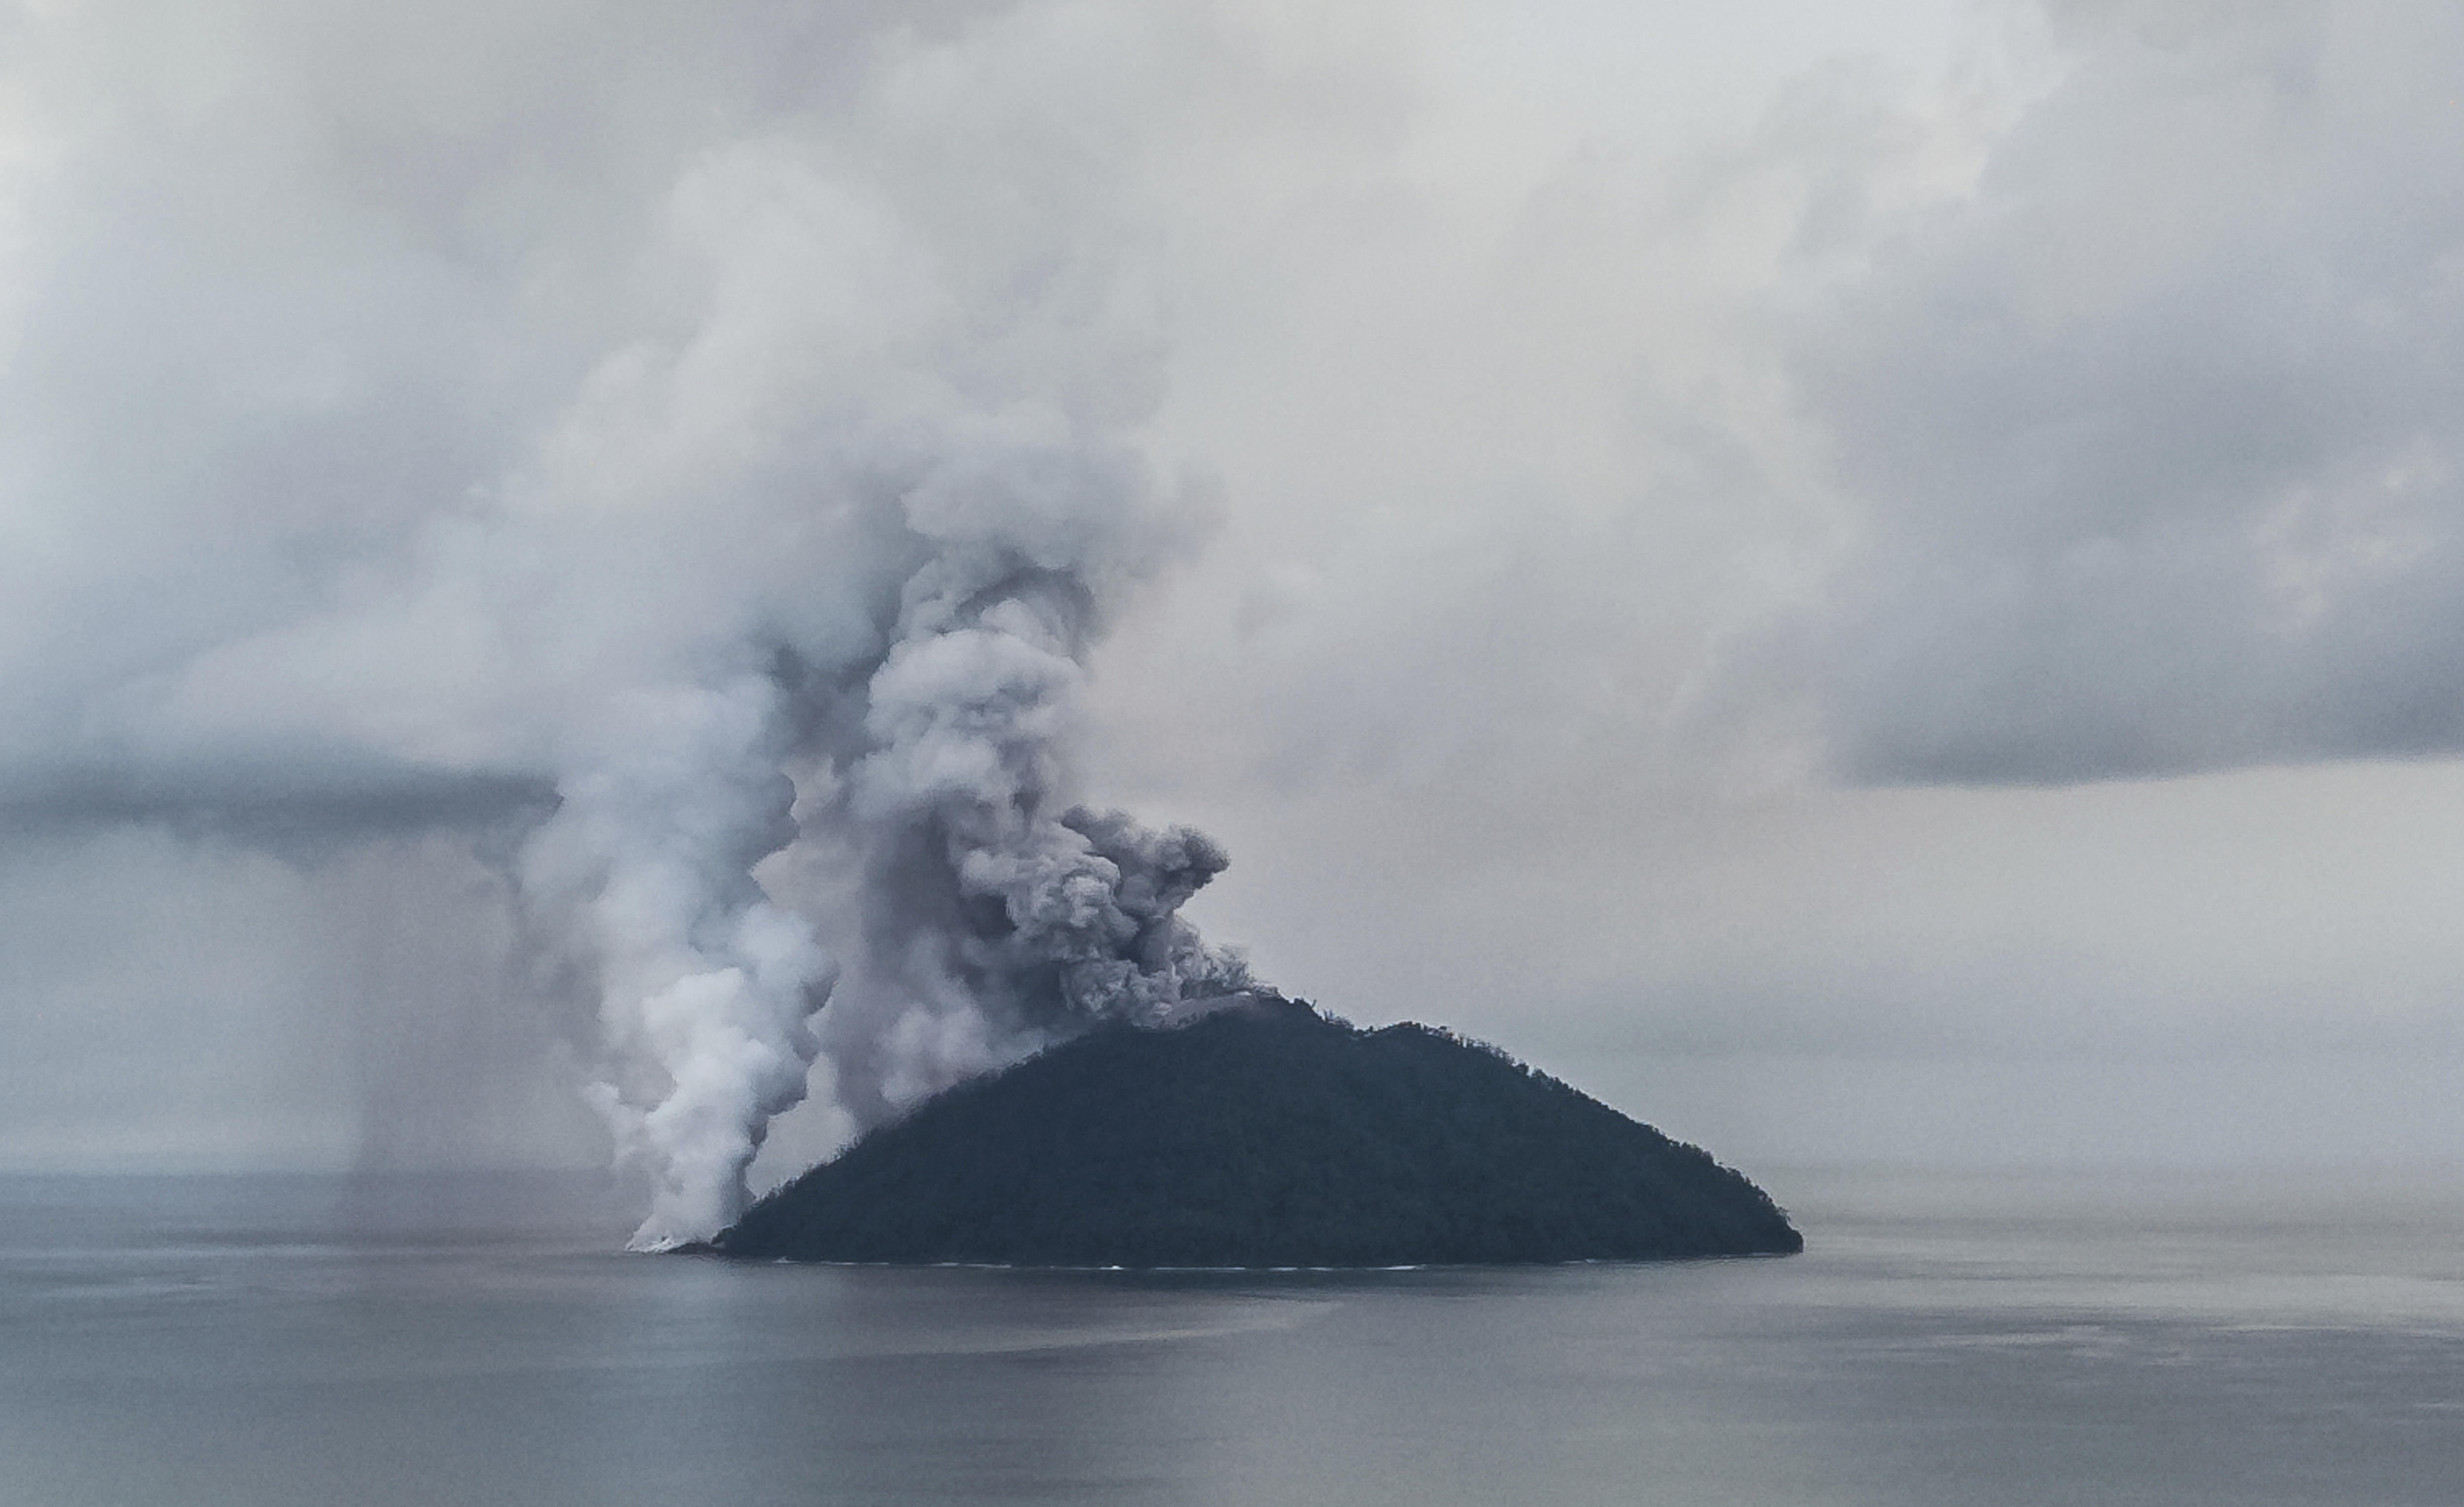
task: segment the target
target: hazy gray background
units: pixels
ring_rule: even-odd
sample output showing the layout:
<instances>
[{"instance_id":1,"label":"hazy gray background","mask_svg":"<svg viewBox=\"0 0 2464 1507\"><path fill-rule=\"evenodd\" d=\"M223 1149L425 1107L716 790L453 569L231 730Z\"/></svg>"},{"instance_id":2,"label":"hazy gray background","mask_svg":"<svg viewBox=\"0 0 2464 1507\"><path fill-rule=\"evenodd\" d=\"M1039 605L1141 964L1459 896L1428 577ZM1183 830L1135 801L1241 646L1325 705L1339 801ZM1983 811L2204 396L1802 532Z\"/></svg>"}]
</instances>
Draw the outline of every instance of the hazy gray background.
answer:
<instances>
[{"instance_id":1,"label":"hazy gray background","mask_svg":"<svg viewBox=\"0 0 2464 1507\"><path fill-rule=\"evenodd\" d=\"M605 1147L569 1094L575 1021L537 975L491 863L601 703L699 649L678 626L828 596L828 582L769 577L781 514L748 477L791 472L799 405L898 412L919 369L958 394L1031 386L1174 474L1202 535L1139 594L1095 662L1089 793L1222 838L1235 862L1190 913L1279 983L1358 1019L1431 1018L1489 1038L1734 1161L2453 1163L2464 1157L2464 13L2446 4L1358 4L347 5L0 7L0 1167L123 1168L598 1161ZM789 1122L774 1164L827 1140Z\"/></svg>"}]
</instances>

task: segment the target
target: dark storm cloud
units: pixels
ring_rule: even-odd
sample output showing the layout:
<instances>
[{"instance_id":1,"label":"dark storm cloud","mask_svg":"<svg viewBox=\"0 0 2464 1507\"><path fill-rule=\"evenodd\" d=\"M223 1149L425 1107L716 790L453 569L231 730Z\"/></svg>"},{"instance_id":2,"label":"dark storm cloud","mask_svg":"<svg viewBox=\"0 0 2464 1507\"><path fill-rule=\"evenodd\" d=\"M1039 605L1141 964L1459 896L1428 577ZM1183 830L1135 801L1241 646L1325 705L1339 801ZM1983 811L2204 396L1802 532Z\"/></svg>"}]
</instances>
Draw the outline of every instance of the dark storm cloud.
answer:
<instances>
[{"instance_id":1,"label":"dark storm cloud","mask_svg":"<svg viewBox=\"0 0 2464 1507\"><path fill-rule=\"evenodd\" d=\"M518 834L553 815L558 799L552 779L526 775L338 763L324 768L297 763L164 771L141 766L76 768L48 775L30 773L0 784L0 836L52 835L125 824L158 825L186 836L231 839L290 855L315 857L354 841L429 831Z\"/></svg>"},{"instance_id":2,"label":"dark storm cloud","mask_svg":"<svg viewBox=\"0 0 2464 1507\"><path fill-rule=\"evenodd\" d=\"M2453 80L2464 73L2464 16L2449 6L2351 5L2290 9L2080 7L2071 38L2087 55L1997 146L1974 197L1902 227L1800 347L1799 380L1863 516L1861 546L1803 651L1821 684L1837 762L1854 779L1882 782L2059 782L2342 756L2451 754L2464 749L2464 152Z\"/></svg>"}]
</instances>

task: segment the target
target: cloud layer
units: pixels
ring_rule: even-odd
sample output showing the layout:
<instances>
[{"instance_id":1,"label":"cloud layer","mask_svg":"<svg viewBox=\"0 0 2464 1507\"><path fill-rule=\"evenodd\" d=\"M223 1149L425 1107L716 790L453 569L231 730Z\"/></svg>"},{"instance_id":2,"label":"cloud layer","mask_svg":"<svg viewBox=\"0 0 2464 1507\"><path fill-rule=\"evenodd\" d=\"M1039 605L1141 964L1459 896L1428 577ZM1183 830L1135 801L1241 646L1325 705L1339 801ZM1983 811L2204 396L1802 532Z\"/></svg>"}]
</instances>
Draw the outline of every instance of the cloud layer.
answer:
<instances>
[{"instance_id":1,"label":"cloud layer","mask_svg":"<svg viewBox=\"0 0 2464 1507\"><path fill-rule=\"evenodd\" d=\"M2447 754L2464 746L2464 179L2450 149L2464 18L2433 5L2097 9L2074 22L2078 65L1998 142L1972 192L1874 238L1870 270L1837 292L1795 343L1807 402L1831 437L1865 535L1810 649L1843 772L1881 781L2065 781L2362 755Z\"/></svg>"}]
</instances>

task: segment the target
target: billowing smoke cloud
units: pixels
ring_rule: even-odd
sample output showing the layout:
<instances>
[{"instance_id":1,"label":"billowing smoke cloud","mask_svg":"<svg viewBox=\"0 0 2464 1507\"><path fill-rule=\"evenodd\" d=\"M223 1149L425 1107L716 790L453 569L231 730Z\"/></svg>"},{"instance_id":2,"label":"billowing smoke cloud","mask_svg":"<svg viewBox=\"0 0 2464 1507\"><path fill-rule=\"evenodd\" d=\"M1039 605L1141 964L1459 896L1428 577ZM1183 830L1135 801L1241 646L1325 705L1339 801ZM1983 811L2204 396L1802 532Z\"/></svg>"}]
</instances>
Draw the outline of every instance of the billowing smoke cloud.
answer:
<instances>
[{"instance_id":1,"label":"billowing smoke cloud","mask_svg":"<svg viewBox=\"0 0 2464 1507\"><path fill-rule=\"evenodd\" d=\"M16 828L145 820L310 853L374 835L436 827L482 830L556 978L594 1002L588 1093L650 1193L645 1245L711 1234L734 1213L769 1121L821 1083L852 1125L1069 1032L1242 983L1238 960L1204 947L1177 910L1225 861L1205 839L1081 808L1070 758L1088 654L1122 598L1189 546L1193 494L1162 480L1137 431L1158 395L1156 315L1118 253L1141 233L1128 201L1140 145L1114 119L1160 88L1158 33L1128 11L1063 6L835 7L791 23L768 7L471 8L458 17L240 3L205 9L186 34L112 5L11 14L1 133L0 532L0 803Z\"/></svg>"},{"instance_id":2,"label":"billowing smoke cloud","mask_svg":"<svg viewBox=\"0 0 2464 1507\"><path fill-rule=\"evenodd\" d=\"M523 875L531 895L569 898L582 916L601 983L601 1017L621 1076L592 1085L627 1159L655 1179L656 1204L637 1239L654 1245L712 1233L732 1218L768 1120L799 1103L825 1036L843 1108L859 1125L966 1076L1103 1020L1148 1020L1181 999L1224 994L1248 982L1238 958L1205 946L1177 909L1226 862L1208 839L1069 805L1071 747L1085 660L1109 596L1145 567L1161 513L1138 468L1123 459L1003 447L946 462L859 505L896 510L873 523L926 553L895 596L895 616L852 654L825 640L779 641L773 670L633 706L622 723L627 747L562 780L564 803L527 848ZM782 907L754 877L755 866L801 842L842 879L798 895L805 913ZM791 764L822 797L796 807ZM819 945L814 920L832 936L837 961Z\"/></svg>"}]
</instances>

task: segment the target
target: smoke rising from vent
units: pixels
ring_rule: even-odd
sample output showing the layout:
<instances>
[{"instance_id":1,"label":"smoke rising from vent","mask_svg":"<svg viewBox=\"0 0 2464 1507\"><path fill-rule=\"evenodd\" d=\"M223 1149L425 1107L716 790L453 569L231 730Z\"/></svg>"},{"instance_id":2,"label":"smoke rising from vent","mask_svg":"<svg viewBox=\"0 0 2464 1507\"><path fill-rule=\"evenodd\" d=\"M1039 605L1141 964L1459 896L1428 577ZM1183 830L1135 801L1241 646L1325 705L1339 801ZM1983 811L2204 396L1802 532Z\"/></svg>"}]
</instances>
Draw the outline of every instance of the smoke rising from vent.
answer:
<instances>
[{"instance_id":1,"label":"smoke rising from vent","mask_svg":"<svg viewBox=\"0 0 2464 1507\"><path fill-rule=\"evenodd\" d=\"M561 781L565 802L524 851L525 892L571 906L601 981L600 1016L614 1071L589 1087L627 1163L650 1178L655 1201L636 1243L657 1247L715 1233L742 1207L744 1175L771 1118L797 1104L826 1039L842 1108L860 1125L955 1081L1100 1021L1152 1017L1181 999L1227 993L1249 982L1238 957L1205 945L1177 910L1226 860L1204 836L1071 806L1070 753L1085 660L1110 595L1137 577L1165 510L1127 459L1023 449L968 456L956 479L938 470L853 501L869 531L930 551L895 594L895 616L863 650L832 657L828 641L780 642L773 672L630 706L625 750ZM847 877L833 905L826 885L782 906L753 876L762 861L802 845ZM791 764L825 797L797 808Z\"/></svg>"}]
</instances>

